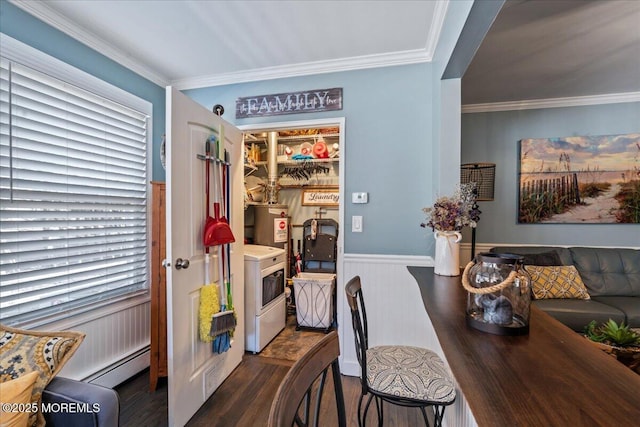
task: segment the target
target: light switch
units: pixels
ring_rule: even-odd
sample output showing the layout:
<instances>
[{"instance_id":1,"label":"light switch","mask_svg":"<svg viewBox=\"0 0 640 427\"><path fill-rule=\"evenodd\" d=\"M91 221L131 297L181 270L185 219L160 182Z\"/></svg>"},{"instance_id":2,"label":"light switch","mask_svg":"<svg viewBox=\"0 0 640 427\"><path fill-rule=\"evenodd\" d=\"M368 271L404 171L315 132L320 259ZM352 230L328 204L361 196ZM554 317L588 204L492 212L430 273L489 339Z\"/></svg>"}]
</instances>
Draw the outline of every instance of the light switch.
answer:
<instances>
[{"instance_id":1,"label":"light switch","mask_svg":"<svg viewBox=\"0 0 640 427\"><path fill-rule=\"evenodd\" d=\"M363 228L363 217L361 216L352 216L352 232L362 232Z\"/></svg>"}]
</instances>

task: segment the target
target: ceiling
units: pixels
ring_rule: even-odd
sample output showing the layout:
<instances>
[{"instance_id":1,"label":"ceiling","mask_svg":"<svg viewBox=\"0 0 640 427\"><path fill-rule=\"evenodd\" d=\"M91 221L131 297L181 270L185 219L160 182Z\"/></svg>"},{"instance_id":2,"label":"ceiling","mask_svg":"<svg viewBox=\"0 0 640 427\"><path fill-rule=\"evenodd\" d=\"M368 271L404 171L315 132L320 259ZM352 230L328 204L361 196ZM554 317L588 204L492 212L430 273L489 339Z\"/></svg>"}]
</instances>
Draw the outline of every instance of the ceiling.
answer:
<instances>
[{"instance_id":1,"label":"ceiling","mask_svg":"<svg viewBox=\"0 0 640 427\"><path fill-rule=\"evenodd\" d=\"M553 0L507 0L471 62L462 79L462 103L466 105L499 102L598 95L640 91L640 0Z\"/></svg>"},{"instance_id":2,"label":"ceiling","mask_svg":"<svg viewBox=\"0 0 640 427\"><path fill-rule=\"evenodd\" d=\"M45 2L10 0L16 5L160 85L172 85L184 89L311 74L431 61L449 1L312 1L92 0L49 0ZM462 79L463 104L472 104L640 91L640 0L508 0L502 9Z\"/></svg>"}]
</instances>

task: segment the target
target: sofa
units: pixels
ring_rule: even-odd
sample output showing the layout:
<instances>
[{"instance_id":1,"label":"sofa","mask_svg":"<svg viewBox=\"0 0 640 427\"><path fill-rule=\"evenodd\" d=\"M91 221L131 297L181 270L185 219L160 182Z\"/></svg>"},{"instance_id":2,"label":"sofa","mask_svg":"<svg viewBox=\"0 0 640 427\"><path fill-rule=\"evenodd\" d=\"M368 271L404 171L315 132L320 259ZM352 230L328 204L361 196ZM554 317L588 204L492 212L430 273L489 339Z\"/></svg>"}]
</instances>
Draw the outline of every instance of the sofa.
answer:
<instances>
[{"instance_id":1,"label":"sofa","mask_svg":"<svg viewBox=\"0 0 640 427\"><path fill-rule=\"evenodd\" d=\"M78 381L63 377L57 376L51 380L42 393L42 399L43 405L49 405L53 408L74 408L70 410L54 410L50 412L44 413L47 427L117 427L119 423L119 397L115 390L94 384Z\"/></svg>"},{"instance_id":2,"label":"sofa","mask_svg":"<svg viewBox=\"0 0 640 427\"><path fill-rule=\"evenodd\" d=\"M498 246L491 249L492 253L509 253L523 256L525 266L542 265L551 266L555 265L574 266L586 288L589 299L561 298L533 299L533 304L575 331L582 332L587 324L594 320L599 324L612 319L618 323L622 322L634 328L640 328L640 250L619 248L527 246Z\"/></svg>"}]
</instances>

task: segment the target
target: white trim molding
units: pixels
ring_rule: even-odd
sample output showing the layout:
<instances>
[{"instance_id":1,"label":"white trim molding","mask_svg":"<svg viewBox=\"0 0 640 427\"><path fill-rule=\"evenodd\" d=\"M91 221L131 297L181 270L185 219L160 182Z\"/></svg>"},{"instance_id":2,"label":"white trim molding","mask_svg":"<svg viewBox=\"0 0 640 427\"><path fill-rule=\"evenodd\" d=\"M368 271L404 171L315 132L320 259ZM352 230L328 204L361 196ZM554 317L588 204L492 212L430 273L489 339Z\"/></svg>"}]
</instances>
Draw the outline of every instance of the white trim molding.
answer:
<instances>
[{"instance_id":1,"label":"white trim molding","mask_svg":"<svg viewBox=\"0 0 640 427\"><path fill-rule=\"evenodd\" d=\"M64 33L83 44L154 83L165 88L169 83L170 79L157 73L146 66L99 37L54 10L43 1L13 0L7 0L11 3L37 18L52 27Z\"/></svg>"},{"instance_id":2,"label":"white trim molding","mask_svg":"<svg viewBox=\"0 0 640 427\"><path fill-rule=\"evenodd\" d=\"M425 49L417 49L408 51L385 54L363 56L331 60L294 64L241 71L232 73L226 73L173 80L170 84L179 90L195 89L199 88L276 79L354 70L430 62L433 54Z\"/></svg>"},{"instance_id":3,"label":"white trim molding","mask_svg":"<svg viewBox=\"0 0 640 427\"><path fill-rule=\"evenodd\" d=\"M584 106L620 103L640 102L640 92L629 92L627 93L620 93L597 95L559 98L526 100L491 103L479 104L468 104L462 106L462 113L475 113L524 110L535 109Z\"/></svg>"},{"instance_id":4,"label":"white trim molding","mask_svg":"<svg viewBox=\"0 0 640 427\"><path fill-rule=\"evenodd\" d=\"M428 256L404 255L389 255L367 254L344 253L344 259L345 263L348 262L363 264L363 263L384 264L396 264L416 266L421 266L434 267L434 261L432 257Z\"/></svg>"}]
</instances>

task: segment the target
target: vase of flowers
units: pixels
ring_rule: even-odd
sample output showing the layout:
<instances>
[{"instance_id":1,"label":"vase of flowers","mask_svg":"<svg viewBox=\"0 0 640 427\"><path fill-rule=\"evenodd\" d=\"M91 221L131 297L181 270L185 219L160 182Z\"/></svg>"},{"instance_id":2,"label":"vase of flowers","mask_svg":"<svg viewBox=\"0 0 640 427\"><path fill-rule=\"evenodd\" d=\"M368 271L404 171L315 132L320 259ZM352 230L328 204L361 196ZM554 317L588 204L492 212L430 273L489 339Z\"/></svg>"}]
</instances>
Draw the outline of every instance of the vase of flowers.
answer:
<instances>
[{"instance_id":1,"label":"vase of flowers","mask_svg":"<svg viewBox=\"0 0 640 427\"><path fill-rule=\"evenodd\" d=\"M419 225L424 228L429 227L433 230L436 243L434 272L439 275L448 276L460 276L459 249L459 243L462 238L460 231L465 227L475 227L481 213L477 207L476 200L475 183L459 184L453 195L440 197L436 201L433 206L422 208L427 220Z\"/></svg>"}]
</instances>

